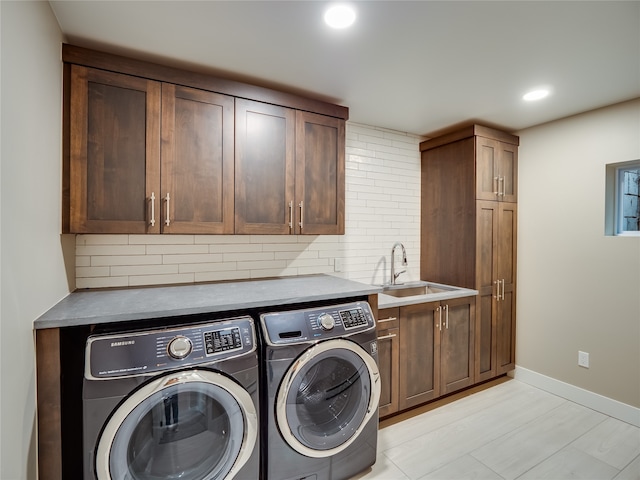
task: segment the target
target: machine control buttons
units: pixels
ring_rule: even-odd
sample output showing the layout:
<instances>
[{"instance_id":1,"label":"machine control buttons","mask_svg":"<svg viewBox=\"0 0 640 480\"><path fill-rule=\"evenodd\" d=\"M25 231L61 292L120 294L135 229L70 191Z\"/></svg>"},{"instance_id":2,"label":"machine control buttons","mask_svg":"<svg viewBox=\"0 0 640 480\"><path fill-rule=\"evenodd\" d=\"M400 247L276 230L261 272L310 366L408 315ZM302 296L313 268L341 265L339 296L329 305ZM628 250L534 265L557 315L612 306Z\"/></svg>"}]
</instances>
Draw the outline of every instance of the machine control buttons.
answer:
<instances>
[{"instance_id":1,"label":"machine control buttons","mask_svg":"<svg viewBox=\"0 0 640 480\"><path fill-rule=\"evenodd\" d=\"M169 343L167 349L168 353L172 358L180 360L186 358L191 352L193 348L193 345L190 339L184 336L175 336Z\"/></svg>"},{"instance_id":2,"label":"machine control buttons","mask_svg":"<svg viewBox=\"0 0 640 480\"><path fill-rule=\"evenodd\" d=\"M328 314L329 313L325 313L319 316L319 322L322 329L326 331L331 330L333 329L335 325L335 321L332 315Z\"/></svg>"},{"instance_id":3,"label":"machine control buttons","mask_svg":"<svg viewBox=\"0 0 640 480\"><path fill-rule=\"evenodd\" d=\"M344 310L339 312L345 329L347 329L368 324L368 321L362 309L363 308L353 308L348 310Z\"/></svg>"},{"instance_id":4,"label":"machine control buttons","mask_svg":"<svg viewBox=\"0 0 640 480\"><path fill-rule=\"evenodd\" d=\"M204 335L206 354L210 355L231 350L242 349L242 342L240 328L235 328L230 328L207 332Z\"/></svg>"}]
</instances>

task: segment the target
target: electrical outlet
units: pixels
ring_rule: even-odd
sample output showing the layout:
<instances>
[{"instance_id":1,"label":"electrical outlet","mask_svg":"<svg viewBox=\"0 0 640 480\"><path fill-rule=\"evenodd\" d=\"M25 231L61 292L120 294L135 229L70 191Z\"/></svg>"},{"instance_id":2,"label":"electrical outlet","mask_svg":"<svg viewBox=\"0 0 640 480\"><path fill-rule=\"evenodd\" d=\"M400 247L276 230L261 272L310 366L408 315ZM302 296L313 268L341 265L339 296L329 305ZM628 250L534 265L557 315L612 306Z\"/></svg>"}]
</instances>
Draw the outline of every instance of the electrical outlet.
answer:
<instances>
[{"instance_id":1,"label":"electrical outlet","mask_svg":"<svg viewBox=\"0 0 640 480\"><path fill-rule=\"evenodd\" d=\"M589 353L581 351L579 351L578 354L578 365L587 368L589 368Z\"/></svg>"},{"instance_id":2,"label":"electrical outlet","mask_svg":"<svg viewBox=\"0 0 640 480\"><path fill-rule=\"evenodd\" d=\"M334 271L337 272L342 272L343 268L343 259L341 258L335 258L334 261Z\"/></svg>"}]
</instances>

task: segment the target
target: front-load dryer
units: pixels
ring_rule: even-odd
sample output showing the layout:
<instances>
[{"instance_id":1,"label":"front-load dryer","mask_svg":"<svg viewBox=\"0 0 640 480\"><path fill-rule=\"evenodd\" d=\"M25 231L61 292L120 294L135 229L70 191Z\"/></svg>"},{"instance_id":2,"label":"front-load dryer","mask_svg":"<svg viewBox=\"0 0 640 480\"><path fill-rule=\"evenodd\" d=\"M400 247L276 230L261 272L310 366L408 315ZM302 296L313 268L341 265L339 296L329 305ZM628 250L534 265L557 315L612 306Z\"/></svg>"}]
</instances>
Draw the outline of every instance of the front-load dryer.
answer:
<instances>
[{"instance_id":1,"label":"front-load dryer","mask_svg":"<svg viewBox=\"0 0 640 480\"><path fill-rule=\"evenodd\" d=\"M346 304L300 310L269 313L260 315L263 342L262 405L263 431L262 442L262 480L336 480L347 479L376 463L376 455L380 385L377 363L377 349L374 317L367 302L355 302Z\"/></svg>"},{"instance_id":2,"label":"front-load dryer","mask_svg":"<svg viewBox=\"0 0 640 480\"><path fill-rule=\"evenodd\" d=\"M256 334L253 320L249 316L207 323L145 331L89 336L85 351L85 373L83 385L83 446L84 478L103 480L164 480L257 479L259 475L259 438L258 431L259 379Z\"/></svg>"}]
</instances>

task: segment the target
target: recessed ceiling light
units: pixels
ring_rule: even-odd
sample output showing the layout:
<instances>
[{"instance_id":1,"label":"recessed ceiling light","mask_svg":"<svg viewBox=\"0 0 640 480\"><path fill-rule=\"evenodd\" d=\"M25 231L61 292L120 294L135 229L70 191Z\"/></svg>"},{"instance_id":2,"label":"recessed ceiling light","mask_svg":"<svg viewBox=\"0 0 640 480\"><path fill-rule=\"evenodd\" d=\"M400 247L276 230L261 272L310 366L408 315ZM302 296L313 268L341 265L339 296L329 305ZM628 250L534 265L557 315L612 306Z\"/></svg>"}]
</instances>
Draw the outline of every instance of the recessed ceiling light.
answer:
<instances>
[{"instance_id":1,"label":"recessed ceiling light","mask_svg":"<svg viewBox=\"0 0 640 480\"><path fill-rule=\"evenodd\" d=\"M548 89L538 89L530 91L523 96L523 100L528 101L534 101L542 99L548 96L550 92Z\"/></svg>"},{"instance_id":2,"label":"recessed ceiling light","mask_svg":"<svg viewBox=\"0 0 640 480\"><path fill-rule=\"evenodd\" d=\"M355 10L351 7L347 5L334 5L327 10L324 16L325 22L331 27L337 29L341 29L349 27L355 22L356 16Z\"/></svg>"}]
</instances>

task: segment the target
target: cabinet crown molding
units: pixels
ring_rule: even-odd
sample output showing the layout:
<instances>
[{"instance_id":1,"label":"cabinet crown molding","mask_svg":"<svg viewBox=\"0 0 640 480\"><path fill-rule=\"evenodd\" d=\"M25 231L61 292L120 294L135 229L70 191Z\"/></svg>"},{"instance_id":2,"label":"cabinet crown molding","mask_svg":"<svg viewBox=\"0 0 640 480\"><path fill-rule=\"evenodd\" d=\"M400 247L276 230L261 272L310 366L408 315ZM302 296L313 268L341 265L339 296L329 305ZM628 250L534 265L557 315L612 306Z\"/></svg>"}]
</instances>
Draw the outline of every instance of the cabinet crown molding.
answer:
<instances>
[{"instance_id":1,"label":"cabinet crown molding","mask_svg":"<svg viewBox=\"0 0 640 480\"><path fill-rule=\"evenodd\" d=\"M474 124L452 132L426 140L420 143L420 151L422 152L456 141L476 136L488 138L517 146L519 145L519 137L500 130L476 124Z\"/></svg>"},{"instance_id":2,"label":"cabinet crown molding","mask_svg":"<svg viewBox=\"0 0 640 480\"><path fill-rule=\"evenodd\" d=\"M346 121L349 117L349 108L327 102L277 90L223 78L212 75L190 71L146 61L63 43L62 48L62 58L63 62L146 78L153 80L206 90L236 97L259 101L338 118Z\"/></svg>"}]
</instances>

